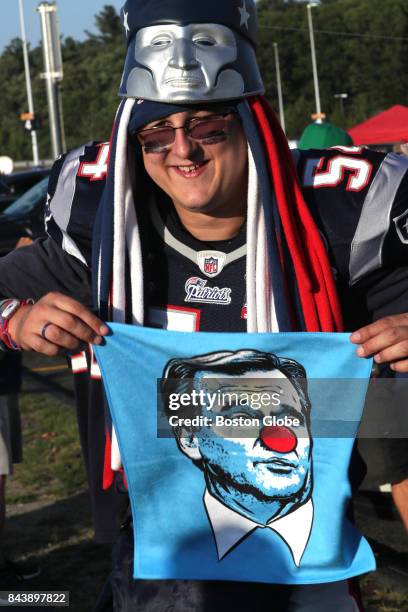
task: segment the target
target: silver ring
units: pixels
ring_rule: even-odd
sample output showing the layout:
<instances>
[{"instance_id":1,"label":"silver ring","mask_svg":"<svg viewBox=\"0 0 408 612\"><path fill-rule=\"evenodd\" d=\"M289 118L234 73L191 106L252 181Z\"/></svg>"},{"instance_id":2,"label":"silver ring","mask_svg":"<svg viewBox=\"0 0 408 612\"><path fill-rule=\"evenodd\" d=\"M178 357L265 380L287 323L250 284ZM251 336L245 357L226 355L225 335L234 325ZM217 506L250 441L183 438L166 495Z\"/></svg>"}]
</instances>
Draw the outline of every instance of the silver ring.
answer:
<instances>
[{"instance_id":1,"label":"silver ring","mask_svg":"<svg viewBox=\"0 0 408 612\"><path fill-rule=\"evenodd\" d=\"M46 322L43 326L40 334L43 339L47 340L46 335L46 331L48 327L49 326L53 323L50 322Z\"/></svg>"}]
</instances>

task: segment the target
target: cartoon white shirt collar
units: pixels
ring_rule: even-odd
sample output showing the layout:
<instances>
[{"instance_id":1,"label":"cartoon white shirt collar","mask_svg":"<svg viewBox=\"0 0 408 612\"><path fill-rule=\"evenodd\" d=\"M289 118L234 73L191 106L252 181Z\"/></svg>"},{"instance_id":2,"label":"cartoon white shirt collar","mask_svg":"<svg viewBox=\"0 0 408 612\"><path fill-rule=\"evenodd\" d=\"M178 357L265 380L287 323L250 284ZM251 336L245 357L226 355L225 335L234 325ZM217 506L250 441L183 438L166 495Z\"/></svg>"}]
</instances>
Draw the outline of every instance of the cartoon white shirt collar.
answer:
<instances>
[{"instance_id":1,"label":"cartoon white shirt collar","mask_svg":"<svg viewBox=\"0 0 408 612\"><path fill-rule=\"evenodd\" d=\"M268 528L274 531L284 540L291 552L296 566L299 565L309 539L313 521L313 503L311 499L288 515L276 519L265 525L260 524L230 509L219 501L206 490L204 496L204 502L215 538L219 561L230 551L253 531L258 528Z\"/></svg>"}]
</instances>

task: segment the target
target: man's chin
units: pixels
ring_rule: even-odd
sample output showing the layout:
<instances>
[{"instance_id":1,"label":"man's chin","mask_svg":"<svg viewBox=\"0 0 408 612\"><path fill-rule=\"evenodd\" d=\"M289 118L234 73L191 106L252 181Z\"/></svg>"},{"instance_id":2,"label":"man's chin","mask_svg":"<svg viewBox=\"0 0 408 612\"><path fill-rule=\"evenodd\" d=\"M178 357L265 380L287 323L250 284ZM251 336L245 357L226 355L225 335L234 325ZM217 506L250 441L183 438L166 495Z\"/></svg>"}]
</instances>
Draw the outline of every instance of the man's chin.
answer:
<instances>
[{"instance_id":1,"label":"man's chin","mask_svg":"<svg viewBox=\"0 0 408 612\"><path fill-rule=\"evenodd\" d=\"M191 213L204 214L211 215L217 210L218 206L211 201L208 201L208 193L206 199L188 200L180 201L175 204L177 209L179 206L182 210L187 211Z\"/></svg>"}]
</instances>

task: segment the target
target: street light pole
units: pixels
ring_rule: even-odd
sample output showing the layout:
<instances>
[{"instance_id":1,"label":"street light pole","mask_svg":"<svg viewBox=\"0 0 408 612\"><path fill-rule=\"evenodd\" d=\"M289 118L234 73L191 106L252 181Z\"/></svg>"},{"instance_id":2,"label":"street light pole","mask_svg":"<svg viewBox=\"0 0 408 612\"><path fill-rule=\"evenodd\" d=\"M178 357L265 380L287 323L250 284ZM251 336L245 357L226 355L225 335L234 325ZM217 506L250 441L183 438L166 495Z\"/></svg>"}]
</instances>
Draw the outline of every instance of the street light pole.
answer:
<instances>
[{"instance_id":1,"label":"street light pole","mask_svg":"<svg viewBox=\"0 0 408 612\"><path fill-rule=\"evenodd\" d=\"M309 30L311 51L313 72L315 94L316 112L317 123L322 123L322 117L319 86L316 56L315 45L313 24L312 15L312 8L319 5L315 3L309 3L307 6L308 16Z\"/></svg>"},{"instance_id":2,"label":"street light pole","mask_svg":"<svg viewBox=\"0 0 408 612\"><path fill-rule=\"evenodd\" d=\"M45 71L41 76L45 79L48 103L50 128L53 156L55 160L63 151L64 143L62 109L60 98L60 90L59 85L63 78L63 72L60 39L57 20L57 8L55 2L44 2L38 4L37 11L40 15L42 35L43 54Z\"/></svg>"},{"instance_id":3,"label":"street light pole","mask_svg":"<svg viewBox=\"0 0 408 612\"><path fill-rule=\"evenodd\" d=\"M35 115L30 73L28 49L27 45L25 24L23 6L23 1L19 0L19 4L20 22L22 39L25 73L26 87L27 93L28 109L34 120ZM35 165L39 165L39 155L37 133L35 129L31 129L31 133L33 156L33 161Z\"/></svg>"},{"instance_id":4,"label":"street light pole","mask_svg":"<svg viewBox=\"0 0 408 612\"><path fill-rule=\"evenodd\" d=\"M345 101L348 97L348 93L336 93L335 95L334 93L334 98L339 100L340 110L341 114L344 115L344 99Z\"/></svg>"},{"instance_id":5,"label":"street light pole","mask_svg":"<svg viewBox=\"0 0 408 612\"><path fill-rule=\"evenodd\" d=\"M275 62L276 68L277 86L279 105L279 111L281 127L285 133L285 120L283 103L282 86L280 69L279 52L278 47L278 43L274 42L273 45L274 46Z\"/></svg>"}]
</instances>

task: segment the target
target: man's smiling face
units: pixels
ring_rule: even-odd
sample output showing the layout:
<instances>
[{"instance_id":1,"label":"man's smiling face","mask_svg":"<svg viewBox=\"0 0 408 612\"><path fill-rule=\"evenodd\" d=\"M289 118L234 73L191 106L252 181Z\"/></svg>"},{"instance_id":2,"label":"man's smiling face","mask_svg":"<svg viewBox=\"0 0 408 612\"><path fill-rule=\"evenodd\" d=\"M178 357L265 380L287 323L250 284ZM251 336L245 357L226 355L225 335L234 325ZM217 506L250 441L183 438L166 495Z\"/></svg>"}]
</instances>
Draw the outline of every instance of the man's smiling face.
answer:
<instances>
[{"instance_id":1,"label":"man's smiling face","mask_svg":"<svg viewBox=\"0 0 408 612\"><path fill-rule=\"evenodd\" d=\"M148 175L171 199L177 208L192 212L199 212L221 217L241 212L246 203L247 181L247 141L237 115L230 114L225 117L225 137L216 139L210 144L190 139L183 128L176 130L174 143L164 152L158 153L143 152L144 165ZM158 126L168 126L179 127L184 126L194 118L200 119L222 112L218 110L193 110L174 114L164 119L150 123L142 129Z\"/></svg>"}]
</instances>

